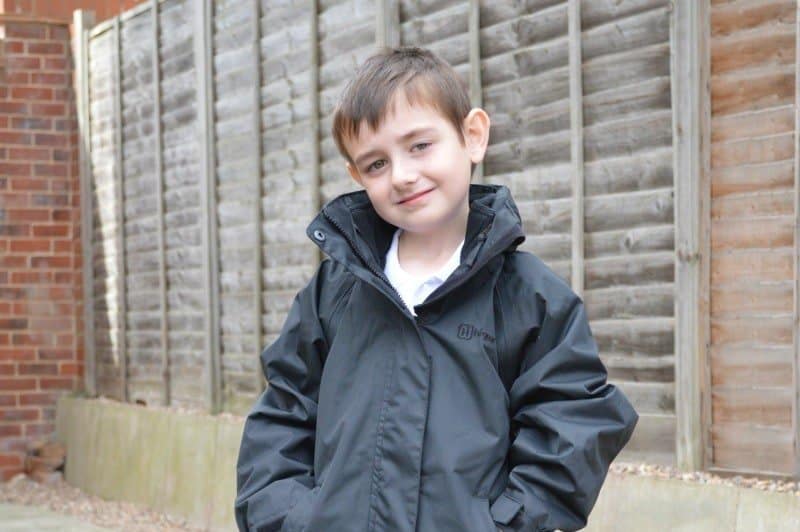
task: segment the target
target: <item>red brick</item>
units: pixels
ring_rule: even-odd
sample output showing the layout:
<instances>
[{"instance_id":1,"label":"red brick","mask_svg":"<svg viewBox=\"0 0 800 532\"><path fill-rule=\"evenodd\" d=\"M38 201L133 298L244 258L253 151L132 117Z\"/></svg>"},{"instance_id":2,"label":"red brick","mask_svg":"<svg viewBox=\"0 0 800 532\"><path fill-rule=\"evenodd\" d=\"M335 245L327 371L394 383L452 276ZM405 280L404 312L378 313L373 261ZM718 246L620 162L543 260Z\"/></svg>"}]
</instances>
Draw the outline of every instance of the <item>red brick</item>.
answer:
<instances>
[{"instance_id":1,"label":"red brick","mask_svg":"<svg viewBox=\"0 0 800 532\"><path fill-rule=\"evenodd\" d=\"M29 39L46 39L48 34L47 29L47 25L36 23L6 23L6 37L11 39L15 37Z\"/></svg>"},{"instance_id":2,"label":"red brick","mask_svg":"<svg viewBox=\"0 0 800 532\"><path fill-rule=\"evenodd\" d=\"M68 225L64 224L38 224L33 226L33 236L38 237L55 237L62 236L60 237L68 236Z\"/></svg>"},{"instance_id":3,"label":"red brick","mask_svg":"<svg viewBox=\"0 0 800 532\"><path fill-rule=\"evenodd\" d=\"M30 226L27 224L0 224L0 236L15 236L13 237L29 236L31 232Z\"/></svg>"},{"instance_id":4,"label":"red brick","mask_svg":"<svg viewBox=\"0 0 800 532\"><path fill-rule=\"evenodd\" d=\"M0 333L0 346L10 345L10 335L7 333ZM0 303L0 313L4 313L3 310L6 309L10 309L10 305L7 303Z\"/></svg>"},{"instance_id":5,"label":"red brick","mask_svg":"<svg viewBox=\"0 0 800 532\"><path fill-rule=\"evenodd\" d=\"M71 360L73 357L73 352L71 349L61 348L41 348L38 350L39 360Z\"/></svg>"},{"instance_id":6,"label":"red brick","mask_svg":"<svg viewBox=\"0 0 800 532\"><path fill-rule=\"evenodd\" d=\"M0 439L0 453L13 453L15 452L23 454L27 453L28 440L21 438L7 438L5 439Z\"/></svg>"},{"instance_id":7,"label":"red brick","mask_svg":"<svg viewBox=\"0 0 800 532\"><path fill-rule=\"evenodd\" d=\"M16 374L16 370L17 364L4 364L0 363L0 375L5 377L12 376Z\"/></svg>"},{"instance_id":8,"label":"red brick","mask_svg":"<svg viewBox=\"0 0 800 532\"><path fill-rule=\"evenodd\" d=\"M69 161L72 154L70 151L65 150L53 149L53 161Z\"/></svg>"},{"instance_id":9,"label":"red brick","mask_svg":"<svg viewBox=\"0 0 800 532\"><path fill-rule=\"evenodd\" d=\"M39 130L48 131L52 130L52 119L48 118L28 117L12 117L12 129L27 130Z\"/></svg>"},{"instance_id":10,"label":"red brick","mask_svg":"<svg viewBox=\"0 0 800 532\"><path fill-rule=\"evenodd\" d=\"M55 345L70 345L74 341L74 337L72 333L68 333L64 334L57 334L57 344Z\"/></svg>"},{"instance_id":11,"label":"red brick","mask_svg":"<svg viewBox=\"0 0 800 532\"><path fill-rule=\"evenodd\" d=\"M28 145L32 144L33 138L31 134L27 133L12 131L0 131L0 144L9 144Z\"/></svg>"},{"instance_id":12,"label":"red brick","mask_svg":"<svg viewBox=\"0 0 800 532\"><path fill-rule=\"evenodd\" d=\"M52 103L48 104L42 103L31 103L31 114L35 116L46 116L53 117L51 116L62 117L67 114L67 109L65 103Z\"/></svg>"},{"instance_id":13,"label":"red brick","mask_svg":"<svg viewBox=\"0 0 800 532\"><path fill-rule=\"evenodd\" d=\"M53 164L35 164L33 172L36 177L69 177L68 169L68 165L63 163L55 163Z\"/></svg>"},{"instance_id":14,"label":"red brick","mask_svg":"<svg viewBox=\"0 0 800 532\"><path fill-rule=\"evenodd\" d=\"M19 348L10 348L0 347L0 360L36 360L36 354L33 349Z\"/></svg>"},{"instance_id":15,"label":"red brick","mask_svg":"<svg viewBox=\"0 0 800 532\"><path fill-rule=\"evenodd\" d=\"M19 363L18 366L20 375L59 375L58 367L56 363L50 362L52 363Z\"/></svg>"},{"instance_id":16,"label":"red brick","mask_svg":"<svg viewBox=\"0 0 800 532\"><path fill-rule=\"evenodd\" d=\"M39 419L39 409L28 409L14 408L12 409L0 409L0 422L5 421L35 421Z\"/></svg>"},{"instance_id":17,"label":"red brick","mask_svg":"<svg viewBox=\"0 0 800 532\"><path fill-rule=\"evenodd\" d=\"M57 284L67 284L71 285L78 281L79 277L72 272L58 271L60 272L54 272L54 278L53 282Z\"/></svg>"},{"instance_id":18,"label":"red brick","mask_svg":"<svg viewBox=\"0 0 800 532\"><path fill-rule=\"evenodd\" d=\"M69 76L60 72L31 72L31 84L36 85L54 85L59 86L66 85L70 81ZM47 114L63 115L67 114L65 110L63 110L59 113L49 113ZM52 104L55 105L60 105L65 107L64 104Z\"/></svg>"},{"instance_id":19,"label":"red brick","mask_svg":"<svg viewBox=\"0 0 800 532\"><path fill-rule=\"evenodd\" d=\"M63 376L76 376L81 375L82 372L83 364L75 363L61 363L59 370L59 374Z\"/></svg>"},{"instance_id":20,"label":"red brick","mask_svg":"<svg viewBox=\"0 0 800 532\"><path fill-rule=\"evenodd\" d=\"M32 172L31 164L27 163L22 163L0 162L0 173L10 176L30 176Z\"/></svg>"},{"instance_id":21,"label":"red brick","mask_svg":"<svg viewBox=\"0 0 800 532\"><path fill-rule=\"evenodd\" d=\"M12 272L11 279L11 284L25 284L42 283L49 284L54 282L52 272L40 271L28 272L30 271L23 271L19 272Z\"/></svg>"},{"instance_id":22,"label":"red brick","mask_svg":"<svg viewBox=\"0 0 800 532\"><path fill-rule=\"evenodd\" d=\"M62 193L54 194L37 193L31 195L31 204L34 206L49 206L53 207L58 206L66 206L68 201L68 196ZM53 217L53 221L68 221L71 219L67 218L61 220L57 219ZM59 210L52 210L53 214Z\"/></svg>"},{"instance_id":23,"label":"red brick","mask_svg":"<svg viewBox=\"0 0 800 532\"><path fill-rule=\"evenodd\" d=\"M28 85L30 81L30 73L25 71L12 71L7 74L6 78L6 82L8 86L17 85Z\"/></svg>"},{"instance_id":24,"label":"red brick","mask_svg":"<svg viewBox=\"0 0 800 532\"><path fill-rule=\"evenodd\" d=\"M50 210L41 208L40 209L32 208L25 209L7 209L8 221L15 222L30 222L49 221L50 215Z\"/></svg>"},{"instance_id":25,"label":"red brick","mask_svg":"<svg viewBox=\"0 0 800 532\"><path fill-rule=\"evenodd\" d=\"M49 38L53 40L66 40L70 38L70 34L69 30L67 26L55 25L50 25L48 29L49 29Z\"/></svg>"},{"instance_id":26,"label":"red brick","mask_svg":"<svg viewBox=\"0 0 800 532\"><path fill-rule=\"evenodd\" d=\"M27 42L28 54L51 55L57 55L64 54L65 50L64 43L58 42Z\"/></svg>"},{"instance_id":27,"label":"red brick","mask_svg":"<svg viewBox=\"0 0 800 532\"><path fill-rule=\"evenodd\" d=\"M21 268L26 267L27 257L23 256L10 256L0 256L0 268Z\"/></svg>"},{"instance_id":28,"label":"red brick","mask_svg":"<svg viewBox=\"0 0 800 532\"><path fill-rule=\"evenodd\" d=\"M10 70L36 70L40 69L42 63L39 57L21 56L10 56L6 58L7 68ZM14 93L12 88L12 90L12 96ZM17 95L12 97L17 98Z\"/></svg>"},{"instance_id":29,"label":"red brick","mask_svg":"<svg viewBox=\"0 0 800 532\"><path fill-rule=\"evenodd\" d=\"M4 393L0 395L0 406L7 407L13 406L17 406L17 402L18 394Z\"/></svg>"},{"instance_id":30,"label":"red brick","mask_svg":"<svg viewBox=\"0 0 800 532\"><path fill-rule=\"evenodd\" d=\"M44 87L22 86L12 87L11 94L12 99L18 99L27 101L34 100L49 100L53 99L54 95L53 89Z\"/></svg>"},{"instance_id":31,"label":"red brick","mask_svg":"<svg viewBox=\"0 0 800 532\"><path fill-rule=\"evenodd\" d=\"M63 58L45 57L47 58L43 58L44 62L42 69L46 70L50 70L63 71L69 68L70 66L67 60Z\"/></svg>"},{"instance_id":32,"label":"red brick","mask_svg":"<svg viewBox=\"0 0 800 532\"><path fill-rule=\"evenodd\" d=\"M48 160L51 155L51 149L47 148L9 148L8 153L10 159L21 160Z\"/></svg>"},{"instance_id":33,"label":"red brick","mask_svg":"<svg viewBox=\"0 0 800 532\"><path fill-rule=\"evenodd\" d=\"M72 211L65 209L53 209L51 214L53 221L58 221L67 222L71 220ZM72 251L68 249L61 248L60 251ZM56 198L64 198L63 194L62 196L53 196ZM57 248L56 251L59 251Z\"/></svg>"},{"instance_id":34,"label":"red brick","mask_svg":"<svg viewBox=\"0 0 800 532\"><path fill-rule=\"evenodd\" d=\"M17 377L13 378L0 378L0 389L5 391L16 390L32 390L36 389L36 379L32 378L22 378Z\"/></svg>"},{"instance_id":35,"label":"red brick","mask_svg":"<svg viewBox=\"0 0 800 532\"><path fill-rule=\"evenodd\" d=\"M0 456L0 467L4 468L15 467L21 467L23 460L23 455L8 455L4 454Z\"/></svg>"},{"instance_id":36,"label":"red brick","mask_svg":"<svg viewBox=\"0 0 800 532\"><path fill-rule=\"evenodd\" d=\"M45 390L55 389L62 390L71 390L75 387L76 379L72 377L40 377L40 389Z\"/></svg>"},{"instance_id":37,"label":"red brick","mask_svg":"<svg viewBox=\"0 0 800 532\"><path fill-rule=\"evenodd\" d=\"M57 400L59 394L55 392L36 392L32 393L19 393L19 404L25 406L46 406L54 404Z\"/></svg>"},{"instance_id":38,"label":"red brick","mask_svg":"<svg viewBox=\"0 0 800 532\"><path fill-rule=\"evenodd\" d=\"M28 114L28 107L27 103L23 102L15 101L0 101L0 113L11 114Z\"/></svg>"},{"instance_id":39,"label":"red brick","mask_svg":"<svg viewBox=\"0 0 800 532\"><path fill-rule=\"evenodd\" d=\"M26 424L24 427L24 431L26 436L46 436L52 434L54 431L55 427L53 423L34 423L30 424Z\"/></svg>"},{"instance_id":40,"label":"red brick","mask_svg":"<svg viewBox=\"0 0 800 532\"><path fill-rule=\"evenodd\" d=\"M48 186L48 180L41 178L26 177L24 178L15 178L11 180L12 189L17 190L38 191L47 190Z\"/></svg>"},{"instance_id":41,"label":"red brick","mask_svg":"<svg viewBox=\"0 0 800 532\"><path fill-rule=\"evenodd\" d=\"M36 133L34 137L34 144L38 146L45 146L66 147L68 144L68 137L62 134Z\"/></svg>"},{"instance_id":42,"label":"red brick","mask_svg":"<svg viewBox=\"0 0 800 532\"><path fill-rule=\"evenodd\" d=\"M28 321L27 317L23 317L19 318L0 318L0 329L9 330L19 330L28 328Z\"/></svg>"},{"instance_id":43,"label":"red brick","mask_svg":"<svg viewBox=\"0 0 800 532\"><path fill-rule=\"evenodd\" d=\"M77 253L77 249L74 249L73 246L78 244L78 241L74 242L67 240L57 240L53 242L54 247L53 249L54 253ZM78 267L79 266L76 262L75 266ZM76 257L76 260L80 258L81 257Z\"/></svg>"},{"instance_id":44,"label":"red brick","mask_svg":"<svg viewBox=\"0 0 800 532\"><path fill-rule=\"evenodd\" d=\"M30 268L47 268L51 269L60 268L72 268L71 256L35 256L30 258Z\"/></svg>"},{"instance_id":45,"label":"red brick","mask_svg":"<svg viewBox=\"0 0 800 532\"><path fill-rule=\"evenodd\" d=\"M21 239L19 240L14 240L10 241L10 252L35 252L50 251L50 242L46 240Z\"/></svg>"},{"instance_id":46,"label":"red brick","mask_svg":"<svg viewBox=\"0 0 800 532\"><path fill-rule=\"evenodd\" d=\"M24 53L24 49L25 41L19 40L6 40L4 43L4 48L6 53L9 54Z\"/></svg>"},{"instance_id":47,"label":"red brick","mask_svg":"<svg viewBox=\"0 0 800 532\"><path fill-rule=\"evenodd\" d=\"M34 333L16 333L12 334L12 344L16 346L49 346L56 345L52 334L48 332L36 332Z\"/></svg>"},{"instance_id":48,"label":"red brick","mask_svg":"<svg viewBox=\"0 0 800 532\"><path fill-rule=\"evenodd\" d=\"M18 423L13 425L0 425L0 438L11 436L21 436L22 434L21 426Z\"/></svg>"},{"instance_id":49,"label":"red brick","mask_svg":"<svg viewBox=\"0 0 800 532\"><path fill-rule=\"evenodd\" d=\"M60 331L72 329L73 325L73 316L69 315L65 316L61 315L59 316L49 316L51 317L34 316L30 317L30 329L35 330Z\"/></svg>"}]
</instances>

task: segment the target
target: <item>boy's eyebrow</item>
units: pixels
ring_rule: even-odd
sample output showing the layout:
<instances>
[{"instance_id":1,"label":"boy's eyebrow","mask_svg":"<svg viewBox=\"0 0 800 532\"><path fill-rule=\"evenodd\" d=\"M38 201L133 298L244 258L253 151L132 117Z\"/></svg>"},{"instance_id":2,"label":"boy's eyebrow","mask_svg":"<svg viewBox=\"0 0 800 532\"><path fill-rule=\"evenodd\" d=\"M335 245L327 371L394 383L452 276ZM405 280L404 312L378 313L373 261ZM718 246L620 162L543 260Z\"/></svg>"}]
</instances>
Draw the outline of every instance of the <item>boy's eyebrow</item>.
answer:
<instances>
[{"instance_id":1,"label":"boy's eyebrow","mask_svg":"<svg viewBox=\"0 0 800 532\"><path fill-rule=\"evenodd\" d=\"M405 141L414 136L425 133L430 133L435 132L435 128L431 127L422 127L413 129L397 138L400 141ZM380 150L374 149L376 150L371 150L357 157L355 160L356 165L360 166L362 162L380 152Z\"/></svg>"}]
</instances>

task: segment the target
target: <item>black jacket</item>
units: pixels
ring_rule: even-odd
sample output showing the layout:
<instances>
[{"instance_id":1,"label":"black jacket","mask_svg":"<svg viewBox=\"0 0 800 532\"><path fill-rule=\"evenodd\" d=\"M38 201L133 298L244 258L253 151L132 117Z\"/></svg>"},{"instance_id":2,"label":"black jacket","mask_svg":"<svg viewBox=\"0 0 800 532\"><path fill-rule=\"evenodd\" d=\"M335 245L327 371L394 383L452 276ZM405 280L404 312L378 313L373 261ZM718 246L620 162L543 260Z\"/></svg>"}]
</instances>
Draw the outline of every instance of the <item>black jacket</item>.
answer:
<instances>
[{"instance_id":1,"label":"black jacket","mask_svg":"<svg viewBox=\"0 0 800 532\"><path fill-rule=\"evenodd\" d=\"M621 391L609 383L580 298L536 256L515 249L524 239L519 213L506 187L471 184L468 226L459 268L411 314L383 273L383 262L395 228L379 217L363 191L342 195L328 203L308 227L307 234L329 256L295 298L279 338L261 353L261 364L270 385L256 401L245 422L237 466L236 519L240 530L300 532L380 531L391 532L469 532L575 530L584 527L612 461L629 439L639 416Z\"/></svg>"}]
</instances>

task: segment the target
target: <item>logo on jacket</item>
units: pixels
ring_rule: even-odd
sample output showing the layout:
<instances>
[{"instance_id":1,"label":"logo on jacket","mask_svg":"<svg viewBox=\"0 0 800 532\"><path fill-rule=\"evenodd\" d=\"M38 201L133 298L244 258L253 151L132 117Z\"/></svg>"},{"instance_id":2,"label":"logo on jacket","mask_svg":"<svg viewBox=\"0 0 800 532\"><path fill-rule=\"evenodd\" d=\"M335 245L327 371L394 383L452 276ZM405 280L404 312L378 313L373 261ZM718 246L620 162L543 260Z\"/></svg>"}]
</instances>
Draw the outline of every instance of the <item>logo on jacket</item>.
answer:
<instances>
[{"instance_id":1,"label":"logo on jacket","mask_svg":"<svg viewBox=\"0 0 800 532\"><path fill-rule=\"evenodd\" d=\"M463 323L458 326L458 331L457 335L459 339L469 340L475 337L481 337L488 340L493 342L496 338L488 332L484 330L480 329L475 326L470 324Z\"/></svg>"}]
</instances>

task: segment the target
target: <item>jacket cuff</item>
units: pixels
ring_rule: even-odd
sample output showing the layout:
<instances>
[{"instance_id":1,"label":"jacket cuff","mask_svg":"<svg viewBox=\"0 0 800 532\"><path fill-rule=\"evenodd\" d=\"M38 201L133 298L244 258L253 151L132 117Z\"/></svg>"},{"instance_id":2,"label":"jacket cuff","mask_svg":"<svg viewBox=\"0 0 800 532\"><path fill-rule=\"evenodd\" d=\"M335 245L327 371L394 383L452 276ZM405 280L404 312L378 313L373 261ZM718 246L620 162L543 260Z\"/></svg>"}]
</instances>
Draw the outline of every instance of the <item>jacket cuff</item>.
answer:
<instances>
[{"instance_id":1,"label":"jacket cuff","mask_svg":"<svg viewBox=\"0 0 800 532\"><path fill-rule=\"evenodd\" d=\"M518 501L505 494L501 494L493 503L490 510L493 518L496 522L507 526L522 509L522 504Z\"/></svg>"}]
</instances>

